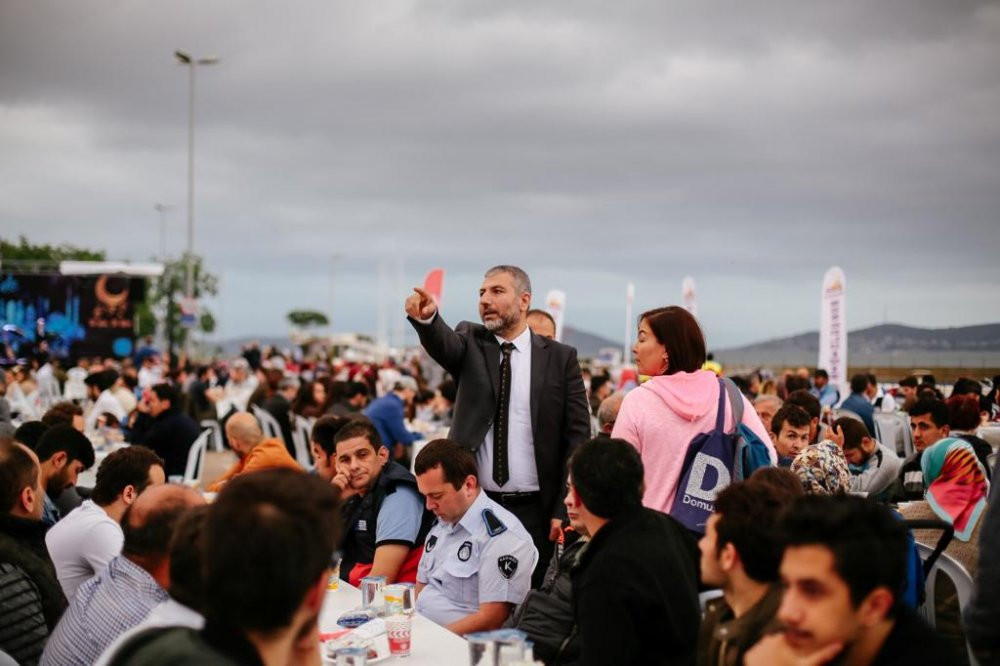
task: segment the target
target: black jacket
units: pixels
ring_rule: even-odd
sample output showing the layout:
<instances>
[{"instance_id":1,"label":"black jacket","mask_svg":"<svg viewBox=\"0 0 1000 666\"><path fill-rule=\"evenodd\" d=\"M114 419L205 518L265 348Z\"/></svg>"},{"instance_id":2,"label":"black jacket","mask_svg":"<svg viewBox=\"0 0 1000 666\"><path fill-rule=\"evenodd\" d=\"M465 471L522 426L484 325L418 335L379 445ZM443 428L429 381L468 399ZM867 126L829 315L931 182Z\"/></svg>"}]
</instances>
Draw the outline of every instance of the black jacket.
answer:
<instances>
[{"instance_id":1,"label":"black jacket","mask_svg":"<svg viewBox=\"0 0 1000 666\"><path fill-rule=\"evenodd\" d=\"M564 515L562 499L565 493L566 462L573 449L590 437L590 411L575 348L532 334L530 406L535 460L540 488L540 499L543 510L552 518ZM458 388L449 437L475 452L482 444L495 416L501 352L495 335L481 325L463 321L453 330L446 324L438 312L430 324L424 325L409 318L428 354L454 377Z\"/></svg>"},{"instance_id":2,"label":"black jacket","mask_svg":"<svg viewBox=\"0 0 1000 666\"><path fill-rule=\"evenodd\" d=\"M289 402L286 397L277 392L263 401L262 408L273 416L279 425L286 448L292 457L296 459L296 453L292 436L291 415L291 407Z\"/></svg>"},{"instance_id":3,"label":"black jacket","mask_svg":"<svg viewBox=\"0 0 1000 666\"><path fill-rule=\"evenodd\" d=\"M648 508L639 508L615 518L600 529L582 553L577 567L571 573L576 632L580 639L580 662L581 666L683 664L694 664L700 617L700 608L697 589L699 577L697 547L690 533L673 518Z\"/></svg>"},{"instance_id":4,"label":"black jacket","mask_svg":"<svg viewBox=\"0 0 1000 666\"><path fill-rule=\"evenodd\" d=\"M5 513L0 515L0 649L26 664L36 663L42 653L45 642L67 607L67 601L57 579L55 570L47 551L44 540L47 527L40 521L21 519Z\"/></svg>"},{"instance_id":5,"label":"black jacket","mask_svg":"<svg viewBox=\"0 0 1000 666\"><path fill-rule=\"evenodd\" d=\"M509 625L525 632L534 643L534 656L548 663L552 663L558 654L562 653L562 663L573 663L579 657L579 637L573 634L574 621L570 572L587 542L575 532L567 531L564 545L555 549L542 583L538 589L530 591L524 601L516 610Z\"/></svg>"},{"instance_id":6,"label":"black jacket","mask_svg":"<svg viewBox=\"0 0 1000 666\"><path fill-rule=\"evenodd\" d=\"M172 408L154 418L147 414L139 413L132 428L131 443L146 446L158 454L165 461L165 472L167 476L184 474L191 445L201 433L201 428L195 421L178 409Z\"/></svg>"},{"instance_id":7,"label":"black jacket","mask_svg":"<svg viewBox=\"0 0 1000 666\"><path fill-rule=\"evenodd\" d=\"M348 582L352 568L358 564L369 564L373 562L377 546L394 543L418 548L422 545L435 519L433 514L424 508L421 524L415 542L411 544L396 541L376 542L378 514L386 497L395 492L400 485L410 485L415 492L417 488L415 477L403 466L393 461L389 461L380 473L371 492L362 496L354 495L341 506L341 513L345 527L344 539L342 543L341 578ZM364 531L358 531L357 526L360 520L366 525Z\"/></svg>"}]
</instances>

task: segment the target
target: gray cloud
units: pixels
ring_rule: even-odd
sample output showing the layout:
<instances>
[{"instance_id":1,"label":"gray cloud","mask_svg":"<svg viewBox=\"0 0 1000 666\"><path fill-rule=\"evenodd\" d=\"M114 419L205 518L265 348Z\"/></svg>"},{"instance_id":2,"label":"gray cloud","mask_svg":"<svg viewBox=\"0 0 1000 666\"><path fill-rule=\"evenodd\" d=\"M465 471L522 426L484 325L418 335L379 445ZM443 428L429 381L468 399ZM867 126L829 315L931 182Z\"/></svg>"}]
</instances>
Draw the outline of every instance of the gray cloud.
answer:
<instances>
[{"instance_id":1,"label":"gray cloud","mask_svg":"<svg viewBox=\"0 0 1000 666\"><path fill-rule=\"evenodd\" d=\"M108 1L5 3L0 7L0 210L4 233L105 248L113 257L146 259L160 247L156 201L177 204L168 216L171 253L180 251L184 235L187 75L171 58L175 48L222 56L222 64L198 70L197 248L224 280L218 305L224 334L281 332L287 308L333 303L343 327L374 330L380 290L390 316L397 317L406 288L432 266L446 266L449 319L474 316L474 294L484 267L503 261L518 261L532 272L538 293L557 286L569 292L568 322L614 337L621 335L624 284L635 280L642 307L677 300L683 275L698 279L703 322L715 347L817 327L820 275L832 263L848 272L851 327L890 319L924 326L998 320L999 209L1000 7L990 2L698 3L623 2L527 3L405 1L370 3L146 3ZM378 282L377 262L386 256L402 260L404 291Z\"/></svg>"}]
</instances>

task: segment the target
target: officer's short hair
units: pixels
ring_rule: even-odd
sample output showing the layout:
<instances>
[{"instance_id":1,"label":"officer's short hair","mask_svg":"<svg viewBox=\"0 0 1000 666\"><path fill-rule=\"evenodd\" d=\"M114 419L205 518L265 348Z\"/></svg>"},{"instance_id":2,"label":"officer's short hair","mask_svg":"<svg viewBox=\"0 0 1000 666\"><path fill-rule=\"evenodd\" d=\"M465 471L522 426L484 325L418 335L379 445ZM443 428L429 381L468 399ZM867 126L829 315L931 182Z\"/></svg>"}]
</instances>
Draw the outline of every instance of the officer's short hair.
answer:
<instances>
[{"instance_id":1,"label":"officer's short hair","mask_svg":"<svg viewBox=\"0 0 1000 666\"><path fill-rule=\"evenodd\" d=\"M354 419L345 424L338 430L334 439L334 449L333 453L335 453L337 444L348 439L363 437L370 443L375 451L379 450L383 444L376 428L368 419Z\"/></svg>"},{"instance_id":2,"label":"officer's short hair","mask_svg":"<svg viewBox=\"0 0 1000 666\"><path fill-rule=\"evenodd\" d=\"M414 471L417 477L436 467L441 467L444 479L456 489L460 489L470 475L476 477L478 472L475 458L470 451L458 443L448 439L438 439L430 442L418 453L414 465Z\"/></svg>"}]
</instances>

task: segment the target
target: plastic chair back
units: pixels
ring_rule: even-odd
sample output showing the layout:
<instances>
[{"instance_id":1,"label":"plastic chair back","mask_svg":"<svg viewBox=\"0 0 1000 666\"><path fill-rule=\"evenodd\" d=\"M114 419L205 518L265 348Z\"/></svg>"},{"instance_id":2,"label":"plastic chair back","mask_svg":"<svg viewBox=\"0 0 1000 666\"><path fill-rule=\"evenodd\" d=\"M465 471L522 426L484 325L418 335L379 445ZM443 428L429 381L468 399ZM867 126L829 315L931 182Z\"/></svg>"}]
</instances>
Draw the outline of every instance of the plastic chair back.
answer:
<instances>
[{"instance_id":1,"label":"plastic chair back","mask_svg":"<svg viewBox=\"0 0 1000 666\"><path fill-rule=\"evenodd\" d=\"M947 554L942 552L926 571L925 592L925 603L920 609L920 613L931 628L936 627L935 588L936 578L939 572L944 573L954 584L958 598L960 613L963 613L971 600L974 587L974 583L971 576L962 564ZM930 556L935 549L925 544L917 542L917 546L922 558ZM978 664L971 649L967 644L969 663L973 666Z\"/></svg>"},{"instance_id":2,"label":"plastic chair back","mask_svg":"<svg viewBox=\"0 0 1000 666\"><path fill-rule=\"evenodd\" d=\"M266 436L283 440L283 436L280 425L274 417L267 411L256 405L251 405L251 411L257 419L260 424L262 429Z\"/></svg>"},{"instance_id":3,"label":"plastic chair back","mask_svg":"<svg viewBox=\"0 0 1000 666\"><path fill-rule=\"evenodd\" d=\"M207 445L212 433L210 429L205 429L191 445L188 455L184 477L184 483L192 486L200 484L204 466L204 462Z\"/></svg>"},{"instance_id":4,"label":"plastic chair back","mask_svg":"<svg viewBox=\"0 0 1000 666\"><path fill-rule=\"evenodd\" d=\"M311 470L314 466L314 462L310 451L309 442L310 434L316 419L309 419L296 414L292 414L292 436L296 460L305 470Z\"/></svg>"}]
</instances>

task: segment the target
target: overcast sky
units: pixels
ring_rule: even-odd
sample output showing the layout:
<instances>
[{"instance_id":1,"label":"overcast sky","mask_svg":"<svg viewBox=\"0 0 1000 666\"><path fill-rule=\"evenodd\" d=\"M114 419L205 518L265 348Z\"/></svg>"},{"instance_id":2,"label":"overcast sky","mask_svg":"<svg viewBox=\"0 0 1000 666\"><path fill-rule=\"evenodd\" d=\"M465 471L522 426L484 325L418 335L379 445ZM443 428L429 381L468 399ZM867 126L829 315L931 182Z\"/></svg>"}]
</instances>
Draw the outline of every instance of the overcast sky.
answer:
<instances>
[{"instance_id":1,"label":"overcast sky","mask_svg":"<svg viewBox=\"0 0 1000 666\"><path fill-rule=\"evenodd\" d=\"M838 2L531 1L185 2L11 0L0 2L0 229L4 235L104 249L112 259L148 260L160 251L159 203L175 205L166 215L169 255L183 251L186 221L188 72L172 58L175 48L222 60L197 72L195 249L222 280L214 305L222 337L287 333L284 315L294 307L332 310L337 329L376 332L380 302L391 326L398 326L406 293L433 266L446 268L444 319L475 318L476 292L484 269L496 263L519 263L533 278L536 304L554 287L567 291L567 324L621 339L626 283L637 283L637 310L679 301L683 276L696 278L700 313L711 347L718 348L818 328L821 274L834 263L847 273L849 329L890 321L927 327L1000 322L1000 3L929 0L850 0Z\"/></svg>"}]
</instances>

